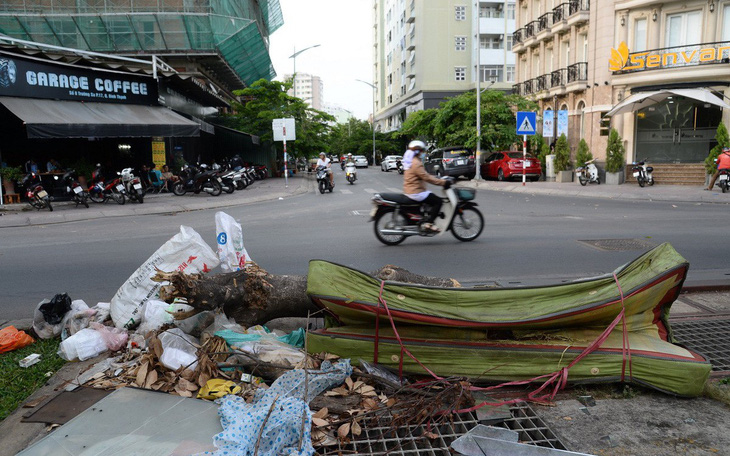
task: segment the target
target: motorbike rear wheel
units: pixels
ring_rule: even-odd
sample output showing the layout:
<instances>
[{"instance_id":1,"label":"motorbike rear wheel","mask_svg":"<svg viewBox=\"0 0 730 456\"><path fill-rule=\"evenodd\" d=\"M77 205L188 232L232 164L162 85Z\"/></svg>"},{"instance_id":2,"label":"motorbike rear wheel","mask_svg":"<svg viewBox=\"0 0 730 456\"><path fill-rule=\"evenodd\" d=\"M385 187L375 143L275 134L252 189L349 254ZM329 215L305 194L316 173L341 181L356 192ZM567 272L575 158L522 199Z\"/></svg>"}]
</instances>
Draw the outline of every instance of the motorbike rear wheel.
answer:
<instances>
[{"instance_id":1,"label":"motorbike rear wheel","mask_svg":"<svg viewBox=\"0 0 730 456\"><path fill-rule=\"evenodd\" d=\"M179 181L174 184L173 189L173 194L177 196L180 196L185 195L186 191L185 187L183 183L184 182Z\"/></svg>"},{"instance_id":2,"label":"motorbike rear wheel","mask_svg":"<svg viewBox=\"0 0 730 456\"><path fill-rule=\"evenodd\" d=\"M120 205L124 205L126 201L126 198L124 194L114 191L111 192L111 197L116 203Z\"/></svg>"},{"instance_id":3,"label":"motorbike rear wheel","mask_svg":"<svg viewBox=\"0 0 730 456\"><path fill-rule=\"evenodd\" d=\"M648 179L648 184L649 186L653 186L654 184L654 180L652 177L649 181Z\"/></svg>"},{"instance_id":4,"label":"motorbike rear wheel","mask_svg":"<svg viewBox=\"0 0 730 456\"><path fill-rule=\"evenodd\" d=\"M324 181L322 180L321 180L318 187L321 194L324 194L326 190L326 185Z\"/></svg>"},{"instance_id":5,"label":"motorbike rear wheel","mask_svg":"<svg viewBox=\"0 0 730 456\"><path fill-rule=\"evenodd\" d=\"M137 194L137 200L141 205L144 201L144 193L142 190L138 190L136 194Z\"/></svg>"},{"instance_id":6,"label":"motorbike rear wheel","mask_svg":"<svg viewBox=\"0 0 730 456\"><path fill-rule=\"evenodd\" d=\"M212 196L218 196L222 193L222 188L220 184L216 181L214 181L210 180L202 184L203 191L205 191L205 188L212 188L212 191L208 192L206 190L206 193L208 193Z\"/></svg>"},{"instance_id":7,"label":"motorbike rear wheel","mask_svg":"<svg viewBox=\"0 0 730 456\"><path fill-rule=\"evenodd\" d=\"M247 186L243 179L241 179L236 181L236 190L240 190L238 191L245 189Z\"/></svg>"},{"instance_id":8,"label":"motorbike rear wheel","mask_svg":"<svg viewBox=\"0 0 730 456\"><path fill-rule=\"evenodd\" d=\"M581 172L578 177L579 181L582 186L586 186L588 182L588 179L586 175Z\"/></svg>"},{"instance_id":9,"label":"motorbike rear wheel","mask_svg":"<svg viewBox=\"0 0 730 456\"><path fill-rule=\"evenodd\" d=\"M484 220L482 215L476 208L470 207L457 209L457 213L452 221L451 227L451 231L454 237L460 241L467 242L474 240L480 235L484 227Z\"/></svg>"},{"instance_id":10,"label":"motorbike rear wheel","mask_svg":"<svg viewBox=\"0 0 730 456\"><path fill-rule=\"evenodd\" d=\"M101 193L96 192L93 192L89 193L89 199L94 202L97 203L103 203L107 200L106 199Z\"/></svg>"},{"instance_id":11,"label":"motorbike rear wheel","mask_svg":"<svg viewBox=\"0 0 730 456\"><path fill-rule=\"evenodd\" d=\"M376 215L374 222L374 229L376 238L385 245L397 245L404 241L406 237L405 235L400 235L384 234L380 231L387 229L394 229L399 226L401 227L405 226L406 222L405 218L399 213L394 214L395 209L383 211Z\"/></svg>"},{"instance_id":12,"label":"motorbike rear wheel","mask_svg":"<svg viewBox=\"0 0 730 456\"><path fill-rule=\"evenodd\" d=\"M637 179L639 186L643 188L644 187L646 182L642 176L638 176Z\"/></svg>"},{"instance_id":13,"label":"motorbike rear wheel","mask_svg":"<svg viewBox=\"0 0 730 456\"><path fill-rule=\"evenodd\" d=\"M235 188L236 187L232 184L231 184L227 186L226 186L224 190L226 193L230 194L234 192Z\"/></svg>"},{"instance_id":14,"label":"motorbike rear wheel","mask_svg":"<svg viewBox=\"0 0 730 456\"><path fill-rule=\"evenodd\" d=\"M51 198L46 197L44 197L43 199L43 203L52 213L53 209L52 205L50 199Z\"/></svg>"}]
</instances>

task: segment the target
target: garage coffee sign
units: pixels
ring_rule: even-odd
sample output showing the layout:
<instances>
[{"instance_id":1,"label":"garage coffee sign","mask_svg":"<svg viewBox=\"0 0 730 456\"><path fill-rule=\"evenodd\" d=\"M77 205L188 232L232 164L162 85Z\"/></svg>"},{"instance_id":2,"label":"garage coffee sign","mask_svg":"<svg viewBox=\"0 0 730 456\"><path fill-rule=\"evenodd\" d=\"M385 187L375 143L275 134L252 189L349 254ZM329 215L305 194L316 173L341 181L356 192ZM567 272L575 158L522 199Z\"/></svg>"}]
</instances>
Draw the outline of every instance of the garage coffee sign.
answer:
<instances>
[{"instance_id":1,"label":"garage coffee sign","mask_svg":"<svg viewBox=\"0 0 730 456\"><path fill-rule=\"evenodd\" d=\"M6 96L83 101L108 102L133 104L156 105L158 97L156 81L152 78L125 73L96 70L65 65L56 65L36 60L23 58L12 54L0 53L0 96Z\"/></svg>"}]
</instances>

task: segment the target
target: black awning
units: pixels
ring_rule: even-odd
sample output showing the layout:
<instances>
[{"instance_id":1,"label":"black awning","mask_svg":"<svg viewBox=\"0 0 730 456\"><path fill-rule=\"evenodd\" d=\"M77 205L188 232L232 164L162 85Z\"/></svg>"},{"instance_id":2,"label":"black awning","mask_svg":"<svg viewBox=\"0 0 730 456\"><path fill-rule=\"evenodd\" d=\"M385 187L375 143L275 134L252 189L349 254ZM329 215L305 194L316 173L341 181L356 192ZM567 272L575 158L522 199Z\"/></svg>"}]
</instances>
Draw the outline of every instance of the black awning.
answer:
<instances>
[{"instance_id":1,"label":"black awning","mask_svg":"<svg viewBox=\"0 0 730 456\"><path fill-rule=\"evenodd\" d=\"M28 138L149 137L155 136L170 137L182 137L199 136L200 128L198 124L181 116L166 108L154 106L131 105L89 102L81 102L9 97L0 97L0 103L25 123Z\"/></svg>"}]
</instances>

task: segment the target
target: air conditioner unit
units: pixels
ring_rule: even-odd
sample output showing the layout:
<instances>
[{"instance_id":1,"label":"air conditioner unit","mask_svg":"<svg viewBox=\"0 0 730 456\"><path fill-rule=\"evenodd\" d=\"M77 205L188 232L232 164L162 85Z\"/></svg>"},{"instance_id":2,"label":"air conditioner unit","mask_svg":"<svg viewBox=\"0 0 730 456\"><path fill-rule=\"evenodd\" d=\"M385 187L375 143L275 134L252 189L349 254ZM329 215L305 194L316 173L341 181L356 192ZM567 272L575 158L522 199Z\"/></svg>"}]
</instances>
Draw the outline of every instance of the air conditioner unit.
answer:
<instances>
[{"instance_id":1,"label":"air conditioner unit","mask_svg":"<svg viewBox=\"0 0 730 456\"><path fill-rule=\"evenodd\" d=\"M503 41L505 36L504 35L503 33L501 36L500 34L499 40L502 41Z\"/></svg>"}]
</instances>

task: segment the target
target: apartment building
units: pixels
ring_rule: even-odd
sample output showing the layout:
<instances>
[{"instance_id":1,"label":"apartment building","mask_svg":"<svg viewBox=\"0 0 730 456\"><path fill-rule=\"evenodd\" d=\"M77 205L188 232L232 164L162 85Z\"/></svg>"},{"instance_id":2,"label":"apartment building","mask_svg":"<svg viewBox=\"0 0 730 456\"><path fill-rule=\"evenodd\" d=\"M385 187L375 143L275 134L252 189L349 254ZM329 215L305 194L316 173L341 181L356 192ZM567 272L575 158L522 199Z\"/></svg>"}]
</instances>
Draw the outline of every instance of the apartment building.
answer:
<instances>
[{"instance_id":1,"label":"apartment building","mask_svg":"<svg viewBox=\"0 0 730 456\"><path fill-rule=\"evenodd\" d=\"M730 73L723 68L730 60L730 7L712 0L663 2L636 0L601 2L586 0L574 0L558 4L556 0L520 0L517 9L517 29L514 34L513 50L517 56L517 81L513 91L538 101L541 110L567 110L569 114L569 142L574 149L581 138L586 139L594 156L604 161L608 126L616 128L624 140L627 162L646 159L654 163L701 163L714 145L715 130L721 121L728 122L730 109L722 110L724 95L729 95ZM646 97L651 96L643 105L635 105L636 101Z\"/></svg>"},{"instance_id":2,"label":"apartment building","mask_svg":"<svg viewBox=\"0 0 730 456\"><path fill-rule=\"evenodd\" d=\"M305 73L297 73L293 83L293 87L288 92L289 95L299 97L312 108L319 110L324 110L324 85L322 79L318 76ZM292 75L288 74L284 76L284 80L292 80Z\"/></svg>"},{"instance_id":3,"label":"apartment building","mask_svg":"<svg viewBox=\"0 0 730 456\"><path fill-rule=\"evenodd\" d=\"M475 88L478 74L481 81L495 89L510 90L515 77L514 55L510 52L514 27L515 2L509 0L489 1L442 0L438 2L423 0L375 0L374 5L374 78L376 89L375 127L383 131L398 130L410 112L438 107L445 99Z\"/></svg>"},{"instance_id":4,"label":"apartment building","mask_svg":"<svg viewBox=\"0 0 730 456\"><path fill-rule=\"evenodd\" d=\"M345 124L355 117L352 111L348 110L341 106L336 104L330 103L325 102L323 106L323 111L335 117L335 123L341 124Z\"/></svg>"}]
</instances>

